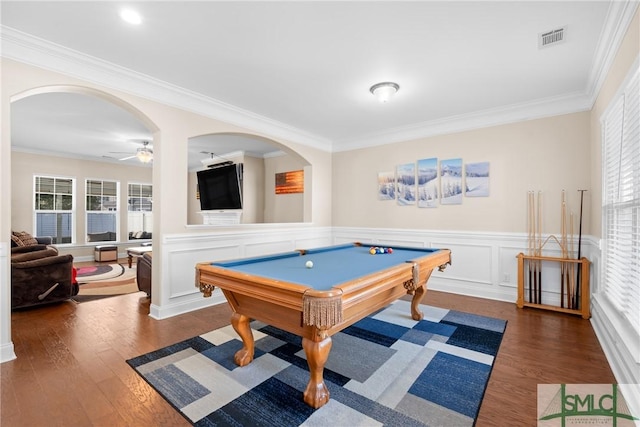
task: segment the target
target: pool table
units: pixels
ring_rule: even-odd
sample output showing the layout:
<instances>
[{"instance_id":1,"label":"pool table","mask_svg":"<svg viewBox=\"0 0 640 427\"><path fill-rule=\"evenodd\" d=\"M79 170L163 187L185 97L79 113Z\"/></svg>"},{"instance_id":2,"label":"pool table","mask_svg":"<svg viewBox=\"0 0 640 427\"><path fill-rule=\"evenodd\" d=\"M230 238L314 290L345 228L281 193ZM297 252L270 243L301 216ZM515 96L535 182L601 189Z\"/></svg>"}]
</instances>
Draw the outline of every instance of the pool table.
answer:
<instances>
[{"instance_id":1,"label":"pool table","mask_svg":"<svg viewBox=\"0 0 640 427\"><path fill-rule=\"evenodd\" d=\"M232 310L231 324L242 340L244 347L235 354L234 360L237 365L244 366L250 363L254 356L254 341L249 321L255 319L302 337L302 345L306 355L311 377L302 396L305 402L313 408L319 408L329 401L329 393L323 379L323 370L332 345L331 336L406 294L412 294L411 317L419 321L424 315L418 308L426 289L426 283L435 267L442 271L451 261L451 252L447 249L392 247L392 253L371 255L370 247L357 243L341 245L307 250L300 250L272 255L221 262L200 263L196 265L196 285L206 297L210 297L215 287L221 289ZM307 266L307 261L312 261L313 266Z\"/></svg>"}]
</instances>

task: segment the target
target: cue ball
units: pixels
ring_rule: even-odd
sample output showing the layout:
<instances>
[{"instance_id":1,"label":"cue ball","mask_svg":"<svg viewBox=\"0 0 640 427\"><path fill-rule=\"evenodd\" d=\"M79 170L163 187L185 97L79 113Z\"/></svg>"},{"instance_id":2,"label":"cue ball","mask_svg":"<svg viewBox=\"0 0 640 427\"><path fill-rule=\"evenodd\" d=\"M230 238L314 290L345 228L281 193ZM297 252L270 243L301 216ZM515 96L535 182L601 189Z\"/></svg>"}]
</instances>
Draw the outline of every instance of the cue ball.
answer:
<instances>
[{"instance_id":1,"label":"cue ball","mask_svg":"<svg viewBox=\"0 0 640 427\"><path fill-rule=\"evenodd\" d=\"M305 265L307 269L308 268L312 268L313 266L313 262L311 261L307 261Z\"/></svg>"}]
</instances>

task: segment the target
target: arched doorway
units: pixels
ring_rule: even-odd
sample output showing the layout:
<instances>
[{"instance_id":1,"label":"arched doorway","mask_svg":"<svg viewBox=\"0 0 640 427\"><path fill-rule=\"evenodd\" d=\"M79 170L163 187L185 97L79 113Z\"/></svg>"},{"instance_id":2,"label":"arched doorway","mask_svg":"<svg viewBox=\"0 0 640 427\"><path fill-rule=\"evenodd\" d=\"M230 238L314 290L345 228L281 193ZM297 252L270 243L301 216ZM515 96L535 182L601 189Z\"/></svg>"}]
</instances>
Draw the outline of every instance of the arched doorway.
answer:
<instances>
[{"instance_id":1,"label":"arched doorway","mask_svg":"<svg viewBox=\"0 0 640 427\"><path fill-rule=\"evenodd\" d=\"M74 262L92 260L94 246L106 243L118 245L118 253L123 253L125 245L136 246L138 238L143 237L148 241L152 238L153 216L152 192L153 182L152 152L158 129L147 116L128 103L107 93L84 87L68 86L47 86L23 92L11 98L11 168L12 172L11 230L28 230L32 235L52 237L60 252L73 255Z\"/></svg>"}]
</instances>

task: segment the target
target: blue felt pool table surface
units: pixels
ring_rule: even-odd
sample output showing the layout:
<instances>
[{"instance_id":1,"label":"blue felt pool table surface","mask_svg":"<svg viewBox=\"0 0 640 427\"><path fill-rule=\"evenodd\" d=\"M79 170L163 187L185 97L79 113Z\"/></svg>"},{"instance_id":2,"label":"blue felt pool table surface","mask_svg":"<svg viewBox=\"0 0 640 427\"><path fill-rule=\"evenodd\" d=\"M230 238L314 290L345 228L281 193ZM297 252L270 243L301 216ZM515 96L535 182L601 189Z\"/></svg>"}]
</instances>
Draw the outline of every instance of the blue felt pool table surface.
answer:
<instances>
[{"instance_id":1,"label":"blue felt pool table surface","mask_svg":"<svg viewBox=\"0 0 640 427\"><path fill-rule=\"evenodd\" d=\"M355 244L342 245L308 250L303 254L298 251L277 254L273 255L222 262L213 262L211 265L239 272L290 283L294 283L312 288L319 291L328 290L342 283L357 279L438 252L440 249L422 248L392 247L393 253L370 255L370 246L359 246ZM313 268L306 268L306 261L313 261Z\"/></svg>"}]
</instances>

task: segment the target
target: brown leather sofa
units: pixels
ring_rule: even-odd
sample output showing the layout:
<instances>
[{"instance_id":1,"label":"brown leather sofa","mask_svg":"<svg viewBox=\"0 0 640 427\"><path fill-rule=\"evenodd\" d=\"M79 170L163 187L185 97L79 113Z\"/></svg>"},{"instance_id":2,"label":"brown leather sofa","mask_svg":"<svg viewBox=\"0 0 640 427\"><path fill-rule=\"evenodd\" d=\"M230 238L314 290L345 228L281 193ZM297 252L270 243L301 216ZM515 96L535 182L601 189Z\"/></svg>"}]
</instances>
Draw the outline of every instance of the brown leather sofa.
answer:
<instances>
[{"instance_id":1,"label":"brown leather sofa","mask_svg":"<svg viewBox=\"0 0 640 427\"><path fill-rule=\"evenodd\" d=\"M151 295L152 267L152 252L145 252L143 255L137 258L137 281L138 289L145 292L149 298Z\"/></svg>"},{"instance_id":2,"label":"brown leather sofa","mask_svg":"<svg viewBox=\"0 0 640 427\"><path fill-rule=\"evenodd\" d=\"M73 255L59 255L55 247L43 245L32 245L12 248L11 257L11 309L23 308L67 300L78 293L79 289L78 284L73 281Z\"/></svg>"}]
</instances>

